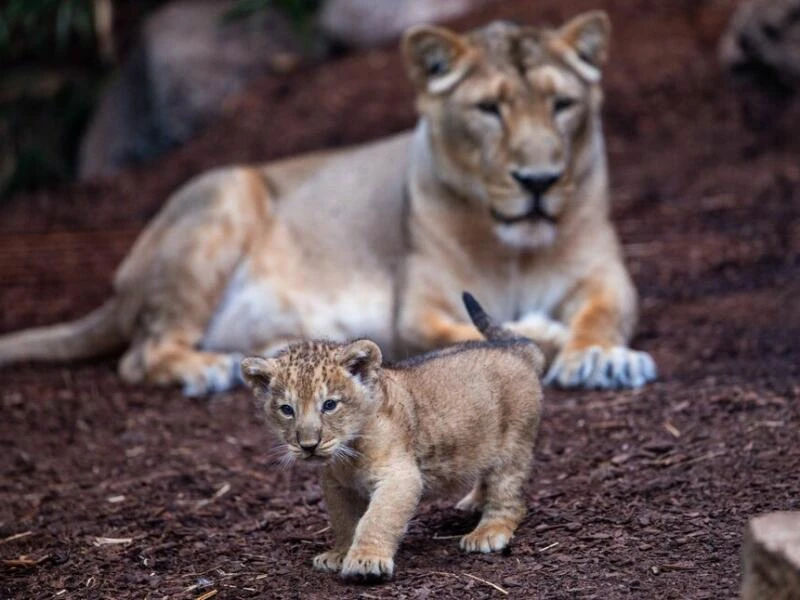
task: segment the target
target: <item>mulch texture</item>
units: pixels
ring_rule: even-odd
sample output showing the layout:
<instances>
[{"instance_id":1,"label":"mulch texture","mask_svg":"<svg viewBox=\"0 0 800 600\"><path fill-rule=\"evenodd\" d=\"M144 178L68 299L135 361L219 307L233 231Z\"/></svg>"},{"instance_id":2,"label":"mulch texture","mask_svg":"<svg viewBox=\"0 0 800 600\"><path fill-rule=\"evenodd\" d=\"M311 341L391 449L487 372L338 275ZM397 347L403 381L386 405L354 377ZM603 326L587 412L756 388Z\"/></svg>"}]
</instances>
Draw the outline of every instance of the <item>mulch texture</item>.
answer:
<instances>
[{"instance_id":1,"label":"mulch texture","mask_svg":"<svg viewBox=\"0 0 800 600\"><path fill-rule=\"evenodd\" d=\"M717 65L716 42L735 3L722 0L541 0L497 3L457 24L464 28L495 18L555 22L597 4L608 9L616 26L612 57L606 76L606 121L616 219L642 299L641 323L635 345L652 353L660 368L660 381L636 392L549 392L528 493L530 511L508 553L486 556L463 555L455 539L475 525L445 501L423 504L398 554L396 580L381 586L355 586L312 570L309 561L332 541L315 471L301 467L280 471L269 452L274 442L245 391L201 402L187 400L177 391L122 386L112 358L68 367L22 365L0 373L0 598L483 598L503 596L534 598L732 598L738 593L742 531L750 515L800 505L800 101L778 102L732 85ZM413 124L412 96L394 48L349 57L279 79L266 79L228 105L226 116L187 146L154 164L109 180L19 196L0 206L0 331L76 317L105 299L113 269L170 191L193 174L217 165L265 160L305 150L374 139Z\"/></svg>"}]
</instances>

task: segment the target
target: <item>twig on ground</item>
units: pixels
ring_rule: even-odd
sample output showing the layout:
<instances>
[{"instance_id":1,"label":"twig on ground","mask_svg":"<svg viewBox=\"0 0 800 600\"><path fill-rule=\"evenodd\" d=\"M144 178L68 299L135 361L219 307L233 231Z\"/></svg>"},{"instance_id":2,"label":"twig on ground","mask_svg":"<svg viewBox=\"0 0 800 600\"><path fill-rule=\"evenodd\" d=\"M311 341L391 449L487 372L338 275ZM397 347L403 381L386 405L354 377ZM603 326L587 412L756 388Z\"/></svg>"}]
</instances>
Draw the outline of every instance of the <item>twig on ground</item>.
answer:
<instances>
[{"instance_id":1,"label":"twig on ground","mask_svg":"<svg viewBox=\"0 0 800 600\"><path fill-rule=\"evenodd\" d=\"M207 592L196 598L196 600L207 600L217 595L218 591L217 589L214 589Z\"/></svg>"},{"instance_id":2,"label":"twig on ground","mask_svg":"<svg viewBox=\"0 0 800 600\"><path fill-rule=\"evenodd\" d=\"M28 531L23 532L15 534L0 540L0 544L4 544L10 542L27 537L33 534L33 531L28 530Z\"/></svg>"},{"instance_id":3,"label":"twig on ground","mask_svg":"<svg viewBox=\"0 0 800 600\"><path fill-rule=\"evenodd\" d=\"M226 481L214 494L211 498L205 499L198 501L196 507L201 508L213 502L224 495L230 491L231 485Z\"/></svg>"},{"instance_id":4,"label":"twig on ground","mask_svg":"<svg viewBox=\"0 0 800 600\"><path fill-rule=\"evenodd\" d=\"M331 526L329 525L319 530L310 533L314 536L319 535L320 535L330 530Z\"/></svg>"},{"instance_id":5,"label":"twig on ground","mask_svg":"<svg viewBox=\"0 0 800 600\"><path fill-rule=\"evenodd\" d=\"M16 559L7 559L2 561L4 565L11 567L30 567L37 566L46 560L51 556L48 554L37 559L33 559L28 557L27 555L23 555Z\"/></svg>"},{"instance_id":6,"label":"twig on ground","mask_svg":"<svg viewBox=\"0 0 800 600\"><path fill-rule=\"evenodd\" d=\"M681 437L681 433L670 421L665 421L663 425L664 429L666 429L671 435L677 439Z\"/></svg>"},{"instance_id":7,"label":"twig on ground","mask_svg":"<svg viewBox=\"0 0 800 600\"><path fill-rule=\"evenodd\" d=\"M538 549L539 552L544 552L553 548L559 545L561 543L559 542L555 542L553 543L548 545L542 548Z\"/></svg>"},{"instance_id":8,"label":"twig on ground","mask_svg":"<svg viewBox=\"0 0 800 600\"><path fill-rule=\"evenodd\" d=\"M129 544L133 542L133 538L122 538L100 537L94 537L93 545L97 546L112 545L125 544Z\"/></svg>"},{"instance_id":9,"label":"twig on ground","mask_svg":"<svg viewBox=\"0 0 800 600\"><path fill-rule=\"evenodd\" d=\"M463 575L477 581L485 584L495 589L504 595L508 595L510 593L501 587L491 582L476 576L470 574L463 571Z\"/></svg>"}]
</instances>

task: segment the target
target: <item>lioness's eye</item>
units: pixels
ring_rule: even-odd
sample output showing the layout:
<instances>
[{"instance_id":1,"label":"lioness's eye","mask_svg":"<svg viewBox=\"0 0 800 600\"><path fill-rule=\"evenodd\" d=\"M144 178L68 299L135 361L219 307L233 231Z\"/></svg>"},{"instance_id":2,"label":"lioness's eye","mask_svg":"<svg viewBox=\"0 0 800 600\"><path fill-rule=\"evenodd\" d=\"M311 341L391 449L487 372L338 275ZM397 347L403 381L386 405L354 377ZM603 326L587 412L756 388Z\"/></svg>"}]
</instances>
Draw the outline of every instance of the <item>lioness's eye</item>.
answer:
<instances>
[{"instance_id":1,"label":"lioness's eye","mask_svg":"<svg viewBox=\"0 0 800 600\"><path fill-rule=\"evenodd\" d=\"M322 411L327 413L328 412L332 412L336 408L338 404L337 401L330 399L326 400L325 400L322 406Z\"/></svg>"},{"instance_id":2,"label":"lioness's eye","mask_svg":"<svg viewBox=\"0 0 800 600\"><path fill-rule=\"evenodd\" d=\"M566 97L560 97L555 99L554 104L554 112L559 113L569 109L570 108L575 105L577 101L575 99Z\"/></svg>"},{"instance_id":3,"label":"lioness's eye","mask_svg":"<svg viewBox=\"0 0 800 600\"><path fill-rule=\"evenodd\" d=\"M496 102L488 101L484 101L477 104L476 107L478 110L485 114L495 116L493 117L501 118L500 105Z\"/></svg>"},{"instance_id":4,"label":"lioness's eye","mask_svg":"<svg viewBox=\"0 0 800 600\"><path fill-rule=\"evenodd\" d=\"M294 410L291 406L287 404L279 405L279 409L281 413L285 416L290 417L294 416Z\"/></svg>"}]
</instances>

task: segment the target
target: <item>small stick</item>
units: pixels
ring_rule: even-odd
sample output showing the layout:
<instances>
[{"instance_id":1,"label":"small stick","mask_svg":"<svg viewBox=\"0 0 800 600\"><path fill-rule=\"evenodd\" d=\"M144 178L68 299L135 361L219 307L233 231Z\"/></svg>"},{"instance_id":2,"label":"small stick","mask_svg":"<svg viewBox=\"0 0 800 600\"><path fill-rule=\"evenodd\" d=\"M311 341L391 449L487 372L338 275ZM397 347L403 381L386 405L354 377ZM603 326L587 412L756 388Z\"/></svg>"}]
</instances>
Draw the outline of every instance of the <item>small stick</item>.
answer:
<instances>
[{"instance_id":1,"label":"small stick","mask_svg":"<svg viewBox=\"0 0 800 600\"><path fill-rule=\"evenodd\" d=\"M537 550L540 552L544 552L555 547L559 545L560 542L555 542L551 544L544 547L540 549Z\"/></svg>"},{"instance_id":2,"label":"small stick","mask_svg":"<svg viewBox=\"0 0 800 600\"><path fill-rule=\"evenodd\" d=\"M133 538L121 538L99 537L95 537L93 544L96 546L110 545L119 544L128 544L133 542Z\"/></svg>"},{"instance_id":3,"label":"small stick","mask_svg":"<svg viewBox=\"0 0 800 600\"><path fill-rule=\"evenodd\" d=\"M462 574L472 579L483 583L495 589L500 592L504 595L509 595L508 591L493 583L484 579L478 577L465 572L462 573Z\"/></svg>"},{"instance_id":4,"label":"small stick","mask_svg":"<svg viewBox=\"0 0 800 600\"><path fill-rule=\"evenodd\" d=\"M0 540L0 544L2 544L27 537L33 534L31 530L15 534Z\"/></svg>"},{"instance_id":5,"label":"small stick","mask_svg":"<svg viewBox=\"0 0 800 600\"><path fill-rule=\"evenodd\" d=\"M217 595L218 591L217 589L214 589L207 592L196 598L196 600L207 600Z\"/></svg>"},{"instance_id":6,"label":"small stick","mask_svg":"<svg viewBox=\"0 0 800 600\"><path fill-rule=\"evenodd\" d=\"M437 540L441 540L458 539L464 536L460 535L443 535L433 534L433 539Z\"/></svg>"},{"instance_id":7,"label":"small stick","mask_svg":"<svg viewBox=\"0 0 800 600\"><path fill-rule=\"evenodd\" d=\"M221 497L230 491L231 485L226 481L214 494L211 498L198 501L196 505L198 509L207 505Z\"/></svg>"},{"instance_id":8,"label":"small stick","mask_svg":"<svg viewBox=\"0 0 800 600\"><path fill-rule=\"evenodd\" d=\"M329 525L317 531L311 532L311 535L316 536L316 535L320 535L330 530L331 526Z\"/></svg>"},{"instance_id":9,"label":"small stick","mask_svg":"<svg viewBox=\"0 0 800 600\"><path fill-rule=\"evenodd\" d=\"M671 435L677 439L681 437L681 433L671 422L667 421L662 425Z\"/></svg>"},{"instance_id":10,"label":"small stick","mask_svg":"<svg viewBox=\"0 0 800 600\"><path fill-rule=\"evenodd\" d=\"M20 556L18 559L10 559L1 561L7 566L14 567L32 567L37 565L43 562L51 556L49 554L37 559L32 559L27 557L27 555Z\"/></svg>"}]
</instances>

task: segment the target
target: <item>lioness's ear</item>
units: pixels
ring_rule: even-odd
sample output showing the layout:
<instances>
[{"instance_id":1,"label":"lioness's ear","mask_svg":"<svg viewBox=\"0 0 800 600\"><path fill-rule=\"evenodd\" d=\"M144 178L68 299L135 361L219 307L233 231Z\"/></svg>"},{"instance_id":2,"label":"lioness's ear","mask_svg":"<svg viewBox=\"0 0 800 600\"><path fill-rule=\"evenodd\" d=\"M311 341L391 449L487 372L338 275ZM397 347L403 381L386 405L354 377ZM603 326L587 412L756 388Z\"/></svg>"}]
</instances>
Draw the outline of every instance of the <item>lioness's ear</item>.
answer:
<instances>
[{"instance_id":1,"label":"lioness's ear","mask_svg":"<svg viewBox=\"0 0 800 600\"><path fill-rule=\"evenodd\" d=\"M611 27L609 18L604 11L597 10L584 13L574 18L561 27L557 35L566 47L566 59L580 75L591 82L600 81L600 70L607 60Z\"/></svg>"},{"instance_id":2,"label":"lioness's ear","mask_svg":"<svg viewBox=\"0 0 800 600\"><path fill-rule=\"evenodd\" d=\"M402 50L409 76L418 89L433 94L440 94L454 87L464 76L472 65L470 47L464 38L445 28L423 25L412 27L405 32L402 43Z\"/></svg>"},{"instance_id":3,"label":"lioness's ear","mask_svg":"<svg viewBox=\"0 0 800 600\"><path fill-rule=\"evenodd\" d=\"M262 396L266 395L275 373L275 360L256 357L250 357L242 359L241 367L243 378L246 384L253 392L257 396Z\"/></svg>"},{"instance_id":4,"label":"lioness's ear","mask_svg":"<svg viewBox=\"0 0 800 600\"><path fill-rule=\"evenodd\" d=\"M358 340L342 348L341 353L340 364L349 372L364 383L371 381L381 364L382 360L382 355L378 346L373 342L369 340Z\"/></svg>"}]
</instances>

